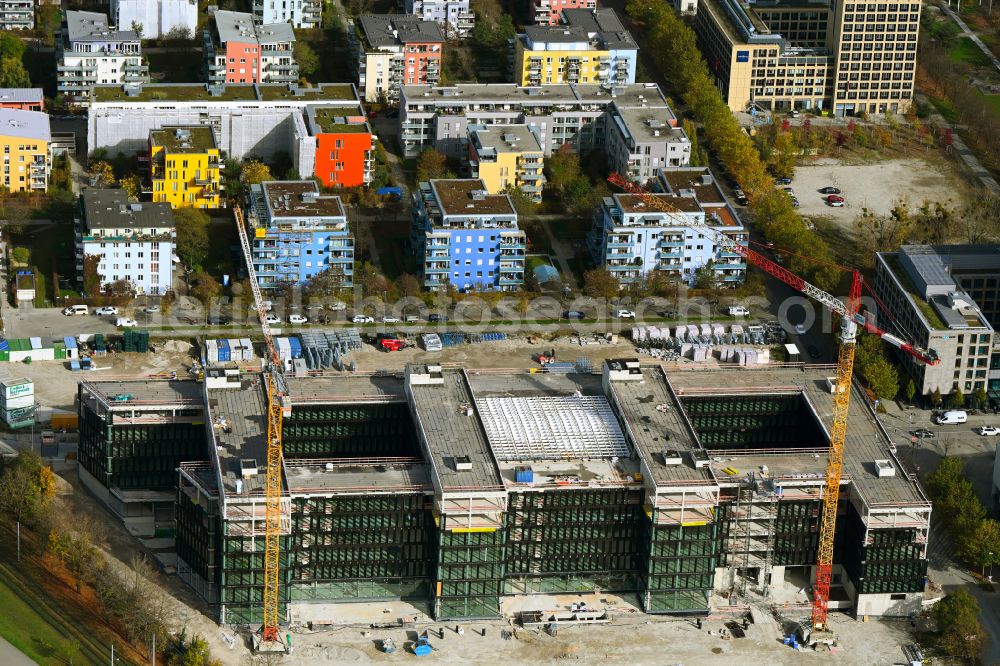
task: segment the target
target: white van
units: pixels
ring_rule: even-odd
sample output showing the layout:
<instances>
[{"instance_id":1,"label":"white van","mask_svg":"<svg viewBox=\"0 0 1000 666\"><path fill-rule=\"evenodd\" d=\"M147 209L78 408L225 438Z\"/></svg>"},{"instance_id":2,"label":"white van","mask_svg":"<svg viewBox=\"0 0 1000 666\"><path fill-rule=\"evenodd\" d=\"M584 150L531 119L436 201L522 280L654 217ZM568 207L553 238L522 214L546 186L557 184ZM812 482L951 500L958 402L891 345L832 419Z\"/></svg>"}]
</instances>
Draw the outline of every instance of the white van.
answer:
<instances>
[{"instance_id":1,"label":"white van","mask_svg":"<svg viewBox=\"0 0 1000 666\"><path fill-rule=\"evenodd\" d=\"M82 315L89 315L89 309L87 305L72 305L63 309L62 313L67 316Z\"/></svg>"},{"instance_id":2,"label":"white van","mask_svg":"<svg viewBox=\"0 0 1000 666\"><path fill-rule=\"evenodd\" d=\"M947 411L937 417L937 425L949 425L966 423L968 417L967 412L959 410Z\"/></svg>"},{"instance_id":3,"label":"white van","mask_svg":"<svg viewBox=\"0 0 1000 666\"><path fill-rule=\"evenodd\" d=\"M736 316L743 317L749 316L749 311L746 307L742 306L729 306L727 312L729 316L738 317Z\"/></svg>"}]
</instances>

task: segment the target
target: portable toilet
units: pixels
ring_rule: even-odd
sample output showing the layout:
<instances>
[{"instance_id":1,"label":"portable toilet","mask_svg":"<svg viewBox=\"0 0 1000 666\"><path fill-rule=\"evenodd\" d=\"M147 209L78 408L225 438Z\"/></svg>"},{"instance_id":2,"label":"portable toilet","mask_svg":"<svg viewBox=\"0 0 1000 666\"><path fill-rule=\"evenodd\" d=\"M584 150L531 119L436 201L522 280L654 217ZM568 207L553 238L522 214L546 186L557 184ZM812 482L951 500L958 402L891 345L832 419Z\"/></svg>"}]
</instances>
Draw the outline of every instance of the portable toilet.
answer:
<instances>
[{"instance_id":1,"label":"portable toilet","mask_svg":"<svg viewBox=\"0 0 1000 666\"><path fill-rule=\"evenodd\" d=\"M79 348L75 337L71 336L65 336L63 340L65 347L66 359L74 359L79 358Z\"/></svg>"}]
</instances>

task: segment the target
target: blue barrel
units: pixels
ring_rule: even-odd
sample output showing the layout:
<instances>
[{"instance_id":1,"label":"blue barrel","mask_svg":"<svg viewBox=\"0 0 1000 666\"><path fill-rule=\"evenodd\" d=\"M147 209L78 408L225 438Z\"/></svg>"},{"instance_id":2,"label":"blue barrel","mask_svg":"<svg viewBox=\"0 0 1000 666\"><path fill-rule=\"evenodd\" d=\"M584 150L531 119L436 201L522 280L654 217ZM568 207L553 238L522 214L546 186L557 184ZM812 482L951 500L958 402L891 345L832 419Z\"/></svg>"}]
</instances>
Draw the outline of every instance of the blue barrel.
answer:
<instances>
[{"instance_id":1,"label":"blue barrel","mask_svg":"<svg viewBox=\"0 0 1000 666\"><path fill-rule=\"evenodd\" d=\"M518 483L533 483L533 469L529 466L517 466L515 469L515 481Z\"/></svg>"}]
</instances>

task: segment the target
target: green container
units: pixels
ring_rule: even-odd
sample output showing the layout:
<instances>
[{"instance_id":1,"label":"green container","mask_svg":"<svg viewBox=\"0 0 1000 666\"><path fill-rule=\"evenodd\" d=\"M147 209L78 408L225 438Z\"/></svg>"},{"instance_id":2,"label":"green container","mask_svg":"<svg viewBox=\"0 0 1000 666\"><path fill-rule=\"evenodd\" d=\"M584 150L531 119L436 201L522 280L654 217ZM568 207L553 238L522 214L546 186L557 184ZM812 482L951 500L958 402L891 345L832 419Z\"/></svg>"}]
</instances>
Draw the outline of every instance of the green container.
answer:
<instances>
[{"instance_id":1,"label":"green container","mask_svg":"<svg viewBox=\"0 0 1000 666\"><path fill-rule=\"evenodd\" d=\"M10 355L9 350L3 350L1 351L0 352L0 361L10 361L9 357Z\"/></svg>"},{"instance_id":2,"label":"green container","mask_svg":"<svg viewBox=\"0 0 1000 666\"><path fill-rule=\"evenodd\" d=\"M66 358L66 354L65 343L54 343L54 358L57 360L63 360Z\"/></svg>"}]
</instances>

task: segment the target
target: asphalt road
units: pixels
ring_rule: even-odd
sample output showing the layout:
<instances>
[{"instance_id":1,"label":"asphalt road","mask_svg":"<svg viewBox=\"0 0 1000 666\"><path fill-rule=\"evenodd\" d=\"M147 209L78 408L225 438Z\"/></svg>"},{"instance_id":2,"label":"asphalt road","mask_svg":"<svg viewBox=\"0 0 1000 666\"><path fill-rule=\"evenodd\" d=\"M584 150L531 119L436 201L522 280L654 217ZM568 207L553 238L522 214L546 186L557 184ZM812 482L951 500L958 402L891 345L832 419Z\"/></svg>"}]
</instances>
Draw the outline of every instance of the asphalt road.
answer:
<instances>
[{"instance_id":1,"label":"asphalt road","mask_svg":"<svg viewBox=\"0 0 1000 666\"><path fill-rule=\"evenodd\" d=\"M0 639L0 662L6 666L35 666L35 662L27 657L15 647L1 637Z\"/></svg>"}]
</instances>

